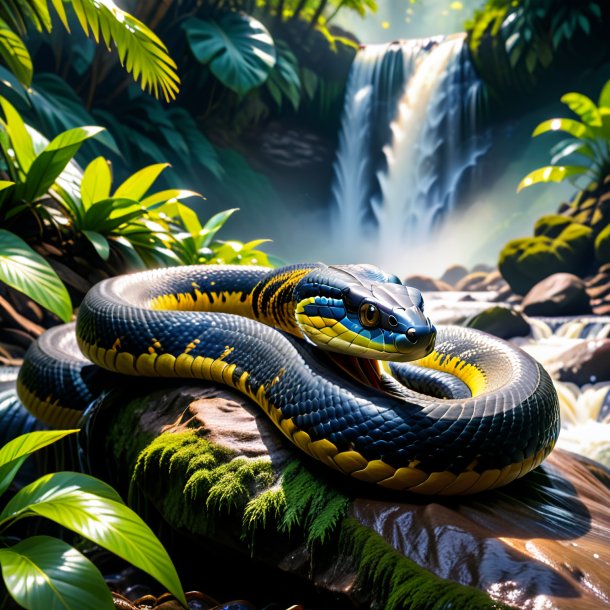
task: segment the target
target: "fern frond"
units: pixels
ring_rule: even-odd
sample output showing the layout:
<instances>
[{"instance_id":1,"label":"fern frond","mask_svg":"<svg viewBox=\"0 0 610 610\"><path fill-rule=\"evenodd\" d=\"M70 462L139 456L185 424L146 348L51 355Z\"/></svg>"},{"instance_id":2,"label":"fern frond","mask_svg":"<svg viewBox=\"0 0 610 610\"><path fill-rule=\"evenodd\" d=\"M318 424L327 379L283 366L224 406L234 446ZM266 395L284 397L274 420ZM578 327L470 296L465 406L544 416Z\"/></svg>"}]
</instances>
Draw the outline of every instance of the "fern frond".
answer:
<instances>
[{"instance_id":1,"label":"fern frond","mask_svg":"<svg viewBox=\"0 0 610 610\"><path fill-rule=\"evenodd\" d=\"M178 92L180 80L176 72L176 65L169 55L166 46L147 26L131 15L117 7L112 0L72 0L72 5L82 29L88 35L92 35L96 42L103 41L109 50L115 45L122 66L140 83L141 87L158 97L162 96L165 101L174 100ZM56 8L59 2L52 2Z\"/></svg>"},{"instance_id":2,"label":"fern frond","mask_svg":"<svg viewBox=\"0 0 610 610\"><path fill-rule=\"evenodd\" d=\"M32 60L28 51L18 35L12 29L7 22L0 18L0 55L4 60L7 66L22 84L27 87L31 85L33 70Z\"/></svg>"}]
</instances>

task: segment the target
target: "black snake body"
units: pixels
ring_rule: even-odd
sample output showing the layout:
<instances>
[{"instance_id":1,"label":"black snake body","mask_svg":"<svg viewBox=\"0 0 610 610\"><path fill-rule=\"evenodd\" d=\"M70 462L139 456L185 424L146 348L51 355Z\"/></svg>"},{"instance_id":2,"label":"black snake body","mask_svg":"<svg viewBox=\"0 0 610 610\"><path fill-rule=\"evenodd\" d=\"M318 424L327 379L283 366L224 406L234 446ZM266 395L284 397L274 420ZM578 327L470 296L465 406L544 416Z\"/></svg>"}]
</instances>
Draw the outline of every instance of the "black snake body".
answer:
<instances>
[{"instance_id":1,"label":"black snake body","mask_svg":"<svg viewBox=\"0 0 610 610\"><path fill-rule=\"evenodd\" d=\"M552 450L559 432L558 399L549 376L537 362L518 348L484 333L460 327L435 328L424 315L422 294L372 266L295 265L273 271L255 267L207 266L172 268L116 277L96 285L85 298L76 321L76 340L86 359L77 350L73 325L53 328L29 351L18 382L21 398L37 417L56 427L75 426L85 405L99 392L97 366L122 375L197 378L221 383L244 393L261 406L284 435L307 454L352 477L388 488L426 494L468 494L503 485L535 468ZM432 369L457 379L456 383L435 382L419 372ZM324 348L331 357L331 364L313 344ZM415 360L407 373L400 361ZM431 388L427 395L417 391L427 386ZM357 370L351 378L342 370ZM375 361L389 361L382 367Z\"/></svg>"}]
</instances>

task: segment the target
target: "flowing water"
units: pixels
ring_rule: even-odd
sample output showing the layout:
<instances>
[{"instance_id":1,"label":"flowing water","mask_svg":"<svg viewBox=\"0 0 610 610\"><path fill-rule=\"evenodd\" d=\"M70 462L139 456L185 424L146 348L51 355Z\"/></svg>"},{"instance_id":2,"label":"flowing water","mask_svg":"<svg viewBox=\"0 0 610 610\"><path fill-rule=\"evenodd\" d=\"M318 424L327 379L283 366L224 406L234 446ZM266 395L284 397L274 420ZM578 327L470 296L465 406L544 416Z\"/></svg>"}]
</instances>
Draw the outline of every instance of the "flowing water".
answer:
<instances>
[{"instance_id":1,"label":"flowing water","mask_svg":"<svg viewBox=\"0 0 610 610\"><path fill-rule=\"evenodd\" d=\"M483 127L484 105L483 88L471 64L463 35L366 47L359 52L353 66L347 89L339 146L334 168L333 209L337 240L348 234L350 239L344 241L344 257L354 260L354 254L383 266L415 243L424 243L436 229L450 217L453 210L471 197L477 182L477 162L491 147L491 134ZM395 60L400 51L402 62Z\"/></svg>"}]
</instances>

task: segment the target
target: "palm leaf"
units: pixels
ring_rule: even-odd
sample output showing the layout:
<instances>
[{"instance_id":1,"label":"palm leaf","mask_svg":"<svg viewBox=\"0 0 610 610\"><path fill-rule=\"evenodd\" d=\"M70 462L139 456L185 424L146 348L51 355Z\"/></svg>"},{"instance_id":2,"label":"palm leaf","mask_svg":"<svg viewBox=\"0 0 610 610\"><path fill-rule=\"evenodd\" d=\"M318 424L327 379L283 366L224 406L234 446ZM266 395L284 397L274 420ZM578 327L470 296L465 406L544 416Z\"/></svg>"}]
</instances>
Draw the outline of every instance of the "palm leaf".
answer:
<instances>
[{"instance_id":1,"label":"palm leaf","mask_svg":"<svg viewBox=\"0 0 610 610\"><path fill-rule=\"evenodd\" d=\"M176 72L176 64L168 54L166 46L147 26L131 15L118 7L110 0L72 0L72 5L82 29L87 35L92 34L97 43L102 39L110 51L113 42L116 48L121 64L140 84L142 88L167 101L173 100L178 92L180 80Z\"/></svg>"},{"instance_id":2,"label":"palm leaf","mask_svg":"<svg viewBox=\"0 0 610 610\"><path fill-rule=\"evenodd\" d=\"M599 110L594 102L586 96L578 93L573 92L565 94L561 97L561 101L569 107L574 113L578 114L581 120L587 125L600 126L601 124L601 119Z\"/></svg>"},{"instance_id":3,"label":"palm leaf","mask_svg":"<svg viewBox=\"0 0 610 610\"><path fill-rule=\"evenodd\" d=\"M0 55L4 60L9 69L11 70L23 85L28 86L31 84L33 69L31 57L26 47L19 36L16 34L4 20L0 18Z\"/></svg>"},{"instance_id":4,"label":"palm leaf","mask_svg":"<svg viewBox=\"0 0 610 610\"><path fill-rule=\"evenodd\" d=\"M576 175L584 174L588 172L589 168L582 166L545 166L529 173L526 177L522 179L517 188L518 193L524 188L528 187L534 184L552 182L560 182L569 177Z\"/></svg>"}]
</instances>

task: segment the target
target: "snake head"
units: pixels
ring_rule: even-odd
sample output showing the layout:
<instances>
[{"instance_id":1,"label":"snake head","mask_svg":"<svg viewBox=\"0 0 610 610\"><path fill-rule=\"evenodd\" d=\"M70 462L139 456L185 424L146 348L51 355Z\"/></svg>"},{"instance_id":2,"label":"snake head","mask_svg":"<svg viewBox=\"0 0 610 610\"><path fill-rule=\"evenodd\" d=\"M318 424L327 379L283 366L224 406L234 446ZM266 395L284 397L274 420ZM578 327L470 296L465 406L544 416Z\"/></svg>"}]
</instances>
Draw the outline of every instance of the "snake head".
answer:
<instances>
[{"instance_id":1,"label":"snake head","mask_svg":"<svg viewBox=\"0 0 610 610\"><path fill-rule=\"evenodd\" d=\"M395 276L388 276L378 269L367 266L349 266L350 273L345 272L346 267L330 267L324 272L316 272L304 277L294 291L296 321L305 338L320 348L349 355L380 360L408 361L423 358L433 350L436 336L436 330L424 313L423 296L419 290L402 284Z\"/></svg>"}]
</instances>

